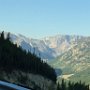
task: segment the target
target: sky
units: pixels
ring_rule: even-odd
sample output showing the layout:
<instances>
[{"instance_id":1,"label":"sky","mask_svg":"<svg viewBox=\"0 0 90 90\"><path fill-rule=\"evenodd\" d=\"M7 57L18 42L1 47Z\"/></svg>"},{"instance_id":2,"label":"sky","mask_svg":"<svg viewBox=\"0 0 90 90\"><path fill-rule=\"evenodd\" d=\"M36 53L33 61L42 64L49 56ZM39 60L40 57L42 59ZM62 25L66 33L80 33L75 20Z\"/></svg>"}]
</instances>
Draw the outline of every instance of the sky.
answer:
<instances>
[{"instance_id":1,"label":"sky","mask_svg":"<svg viewBox=\"0 0 90 90\"><path fill-rule=\"evenodd\" d=\"M66 35L64 34L73 35L79 35L90 36L90 0L0 0L0 31L4 31L2 30L9 32L22 34L28 37L39 38L45 37L46 36L50 36L58 34Z\"/></svg>"}]
</instances>

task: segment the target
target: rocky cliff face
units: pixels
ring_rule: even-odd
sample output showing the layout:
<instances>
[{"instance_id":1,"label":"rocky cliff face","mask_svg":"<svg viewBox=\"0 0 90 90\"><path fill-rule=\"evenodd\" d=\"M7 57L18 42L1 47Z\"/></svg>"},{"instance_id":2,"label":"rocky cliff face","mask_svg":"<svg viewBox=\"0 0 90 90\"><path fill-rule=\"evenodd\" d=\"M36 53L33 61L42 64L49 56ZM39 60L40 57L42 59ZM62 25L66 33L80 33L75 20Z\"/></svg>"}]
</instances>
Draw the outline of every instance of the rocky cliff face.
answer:
<instances>
[{"instance_id":1,"label":"rocky cliff face","mask_svg":"<svg viewBox=\"0 0 90 90\"><path fill-rule=\"evenodd\" d=\"M82 80L82 81L87 83L90 84L90 37L85 38L85 37L80 38L82 39L77 40L77 43L71 45L71 47L66 51L62 54L60 55L52 61L49 63L55 68L57 68L62 70L62 77L64 76L71 75L73 75L69 77L68 80L77 81ZM57 77L59 78L58 80L61 78ZM65 76L64 78L66 78Z\"/></svg>"}]
</instances>

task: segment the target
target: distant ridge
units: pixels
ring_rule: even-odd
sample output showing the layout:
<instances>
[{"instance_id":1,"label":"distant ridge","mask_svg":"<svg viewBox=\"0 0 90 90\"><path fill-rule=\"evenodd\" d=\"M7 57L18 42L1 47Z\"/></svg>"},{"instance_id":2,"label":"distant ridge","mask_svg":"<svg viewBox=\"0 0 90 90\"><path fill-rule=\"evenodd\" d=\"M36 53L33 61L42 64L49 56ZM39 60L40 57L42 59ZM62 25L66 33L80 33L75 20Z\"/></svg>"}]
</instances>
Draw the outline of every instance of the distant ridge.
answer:
<instances>
[{"instance_id":1,"label":"distant ridge","mask_svg":"<svg viewBox=\"0 0 90 90\"><path fill-rule=\"evenodd\" d=\"M45 37L41 39L36 39L25 37L24 35L18 34L13 34L11 33L10 35L13 43L15 43L19 46L20 46L27 51L31 51L33 53L35 50L35 53L43 59L50 60L55 58L65 52L69 49L73 47L74 45L78 44L78 41L83 39L87 39L89 37L84 36L72 35L63 35L57 34L59 35Z\"/></svg>"}]
</instances>

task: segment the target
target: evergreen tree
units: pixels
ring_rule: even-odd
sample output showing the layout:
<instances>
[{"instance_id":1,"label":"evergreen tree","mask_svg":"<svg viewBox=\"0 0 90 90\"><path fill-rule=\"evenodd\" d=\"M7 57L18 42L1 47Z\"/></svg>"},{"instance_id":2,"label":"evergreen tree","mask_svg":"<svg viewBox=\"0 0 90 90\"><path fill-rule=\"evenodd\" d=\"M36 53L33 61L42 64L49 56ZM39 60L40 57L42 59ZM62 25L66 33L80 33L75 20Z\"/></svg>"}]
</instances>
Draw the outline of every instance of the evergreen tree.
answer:
<instances>
[{"instance_id":1,"label":"evergreen tree","mask_svg":"<svg viewBox=\"0 0 90 90\"><path fill-rule=\"evenodd\" d=\"M4 40L4 30L1 34L1 39Z\"/></svg>"},{"instance_id":2,"label":"evergreen tree","mask_svg":"<svg viewBox=\"0 0 90 90\"><path fill-rule=\"evenodd\" d=\"M57 90L60 90L60 84L58 82L57 86Z\"/></svg>"},{"instance_id":3,"label":"evergreen tree","mask_svg":"<svg viewBox=\"0 0 90 90\"><path fill-rule=\"evenodd\" d=\"M10 33L8 33L7 36L7 40L10 41Z\"/></svg>"},{"instance_id":4,"label":"evergreen tree","mask_svg":"<svg viewBox=\"0 0 90 90\"><path fill-rule=\"evenodd\" d=\"M66 82L65 84L64 79L62 79L62 81L61 86L62 90L66 90Z\"/></svg>"}]
</instances>

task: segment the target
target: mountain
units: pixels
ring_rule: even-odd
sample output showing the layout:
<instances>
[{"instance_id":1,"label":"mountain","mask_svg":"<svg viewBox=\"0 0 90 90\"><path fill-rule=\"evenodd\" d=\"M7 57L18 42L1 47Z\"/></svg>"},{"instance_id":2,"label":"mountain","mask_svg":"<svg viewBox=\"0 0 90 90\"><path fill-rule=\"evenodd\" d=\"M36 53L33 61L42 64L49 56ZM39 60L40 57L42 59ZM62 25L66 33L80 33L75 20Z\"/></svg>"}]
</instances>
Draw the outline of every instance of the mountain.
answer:
<instances>
[{"instance_id":1,"label":"mountain","mask_svg":"<svg viewBox=\"0 0 90 90\"><path fill-rule=\"evenodd\" d=\"M22 48L28 52L29 51L36 54L36 55L41 57L41 58L46 60L49 59L53 59L54 58L54 54L55 54L54 50L53 50L45 44L43 40L36 39L28 38L20 34L16 35L14 34L10 34L11 40L14 44L18 44L17 45L22 47Z\"/></svg>"},{"instance_id":2,"label":"mountain","mask_svg":"<svg viewBox=\"0 0 90 90\"><path fill-rule=\"evenodd\" d=\"M76 81L81 79L81 80L90 84L90 37L85 38L85 37L80 38L82 39L77 40L77 42L75 42L75 44L65 52L64 53L60 55L52 61L49 63L55 68L57 68L62 70L62 78L64 74L64 78L68 80L69 79L73 81ZM69 78L66 78L67 77Z\"/></svg>"},{"instance_id":3,"label":"mountain","mask_svg":"<svg viewBox=\"0 0 90 90\"><path fill-rule=\"evenodd\" d=\"M22 35L18 34L19 35L11 34L10 33L11 41L15 44L17 44L17 46L21 46L22 48L28 52L29 50L31 53L35 53L36 55L41 57L41 59L46 60L48 60L48 63L53 67L56 69L56 74L57 72L58 78L57 76L58 81L61 81L61 78L63 78L68 81L70 80L73 81L77 82L78 81L82 80L82 82L87 82L85 83L90 84L90 37L81 36L73 35L59 35L47 37L40 39L38 39L28 38ZM7 36L7 33L6 34Z\"/></svg>"},{"instance_id":4,"label":"mountain","mask_svg":"<svg viewBox=\"0 0 90 90\"><path fill-rule=\"evenodd\" d=\"M87 38L88 37L79 36L71 35L73 36L67 35L59 35L47 37L39 39L28 38L20 34L18 34L16 35L11 33L10 35L11 39L11 40L13 43L18 45L19 46L20 46L27 51L29 51L33 53L34 53L42 58L42 59L47 60L51 60L55 58L65 52L69 49L76 45L77 43L78 45L78 41L81 39Z\"/></svg>"},{"instance_id":5,"label":"mountain","mask_svg":"<svg viewBox=\"0 0 90 90\"><path fill-rule=\"evenodd\" d=\"M82 38L84 37L82 36L78 36L72 35L74 36L66 35L57 35L55 36L43 38L43 40L47 46L51 48L53 51L54 49L55 55L54 57L58 57L56 56L60 55L66 51L70 48L74 46L76 43L77 45L77 41Z\"/></svg>"}]
</instances>

